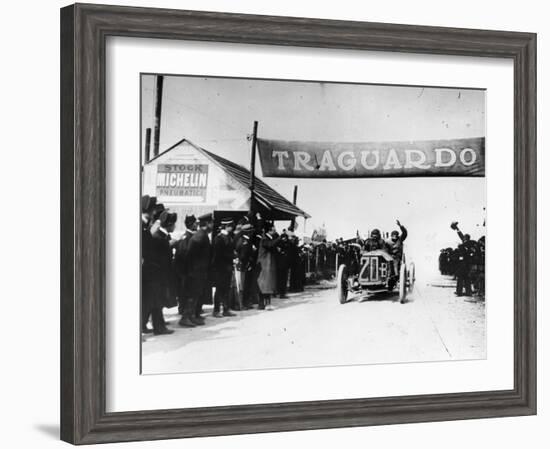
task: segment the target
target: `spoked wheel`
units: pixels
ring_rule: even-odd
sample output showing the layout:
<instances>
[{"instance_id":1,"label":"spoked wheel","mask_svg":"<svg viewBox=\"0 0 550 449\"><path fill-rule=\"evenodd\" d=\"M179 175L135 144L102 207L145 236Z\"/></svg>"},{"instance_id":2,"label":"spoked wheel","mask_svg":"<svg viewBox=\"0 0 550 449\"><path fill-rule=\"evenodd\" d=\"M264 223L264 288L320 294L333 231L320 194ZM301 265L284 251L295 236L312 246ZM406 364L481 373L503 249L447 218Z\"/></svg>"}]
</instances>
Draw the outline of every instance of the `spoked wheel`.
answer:
<instances>
[{"instance_id":1,"label":"spoked wheel","mask_svg":"<svg viewBox=\"0 0 550 449\"><path fill-rule=\"evenodd\" d=\"M399 283L399 299L402 304L405 303L406 299L407 291L407 274L406 265L403 261L400 266Z\"/></svg>"},{"instance_id":2,"label":"spoked wheel","mask_svg":"<svg viewBox=\"0 0 550 449\"><path fill-rule=\"evenodd\" d=\"M340 265L338 270L337 281L338 297L340 304L345 304L347 300L348 292L348 271L346 265Z\"/></svg>"},{"instance_id":3,"label":"spoked wheel","mask_svg":"<svg viewBox=\"0 0 550 449\"><path fill-rule=\"evenodd\" d=\"M414 263L410 263L409 265L408 274L408 293L410 293L413 291L415 282L415 267Z\"/></svg>"}]
</instances>

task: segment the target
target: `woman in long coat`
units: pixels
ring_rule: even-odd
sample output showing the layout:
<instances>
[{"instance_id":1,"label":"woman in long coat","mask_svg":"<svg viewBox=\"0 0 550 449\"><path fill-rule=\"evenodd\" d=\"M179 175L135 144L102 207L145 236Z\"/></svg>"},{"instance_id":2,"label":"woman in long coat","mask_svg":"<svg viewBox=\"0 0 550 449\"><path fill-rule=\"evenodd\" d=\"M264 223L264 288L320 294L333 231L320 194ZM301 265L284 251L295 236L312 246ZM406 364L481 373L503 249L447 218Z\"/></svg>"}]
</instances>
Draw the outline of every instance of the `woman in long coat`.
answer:
<instances>
[{"instance_id":1,"label":"woman in long coat","mask_svg":"<svg viewBox=\"0 0 550 449\"><path fill-rule=\"evenodd\" d=\"M277 284L276 255L280 238L275 237L276 233L274 224L270 223L266 227L265 231L260 242L257 262L259 271L258 281L258 285L261 293L259 307L261 309L265 309L267 305L271 310L271 295L276 294Z\"/></svg>"}]
</instances>

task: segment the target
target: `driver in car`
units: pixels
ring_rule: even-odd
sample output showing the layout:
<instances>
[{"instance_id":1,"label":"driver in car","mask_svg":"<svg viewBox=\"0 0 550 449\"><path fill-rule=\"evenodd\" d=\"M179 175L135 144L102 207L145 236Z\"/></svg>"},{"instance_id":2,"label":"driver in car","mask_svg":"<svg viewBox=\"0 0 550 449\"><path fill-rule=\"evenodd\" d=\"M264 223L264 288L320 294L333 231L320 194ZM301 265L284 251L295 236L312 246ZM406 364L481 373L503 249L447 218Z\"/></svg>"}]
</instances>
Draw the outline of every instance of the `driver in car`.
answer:
<instances>
[{"instance_id":1,"label":"driver in car","mask_svg":"<svg viewBox=\"0 0 550 449\"><path fill-rule=\"evenodd\" d=\"M365 251L384 250L389 252L389 248L387 244L382 237L379 229L373 229L370 234L370 237L365 240L364 246Z\"/></svg>"}]
</instances>

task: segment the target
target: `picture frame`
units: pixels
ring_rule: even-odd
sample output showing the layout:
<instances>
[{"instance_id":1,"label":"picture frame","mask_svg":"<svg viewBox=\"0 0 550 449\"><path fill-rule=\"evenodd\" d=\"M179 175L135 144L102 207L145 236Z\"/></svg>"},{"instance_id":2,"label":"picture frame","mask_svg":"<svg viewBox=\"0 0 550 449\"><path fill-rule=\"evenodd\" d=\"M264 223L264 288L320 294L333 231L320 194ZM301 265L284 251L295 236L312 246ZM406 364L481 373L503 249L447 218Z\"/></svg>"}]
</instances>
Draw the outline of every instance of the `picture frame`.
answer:
<instances>
[{"instance_id":1,"label":"picture frame","mask_svg":"<svg viewBox=\"0 0 550 449\"><path fill-rule=\"evenodd\" d=\"M61 382L61 439L74 444L84 444L376 425L526 415L536 414L536 37L534 33L462 29L360 22L81 4L61 8ZM514 70L514 389L506 390L375 398L330 400L106 413L105 325L106 301L106 149L105 49L107 36L115 36L342 49L503 58L513 59Z\"/></svg>"}]
</instances>

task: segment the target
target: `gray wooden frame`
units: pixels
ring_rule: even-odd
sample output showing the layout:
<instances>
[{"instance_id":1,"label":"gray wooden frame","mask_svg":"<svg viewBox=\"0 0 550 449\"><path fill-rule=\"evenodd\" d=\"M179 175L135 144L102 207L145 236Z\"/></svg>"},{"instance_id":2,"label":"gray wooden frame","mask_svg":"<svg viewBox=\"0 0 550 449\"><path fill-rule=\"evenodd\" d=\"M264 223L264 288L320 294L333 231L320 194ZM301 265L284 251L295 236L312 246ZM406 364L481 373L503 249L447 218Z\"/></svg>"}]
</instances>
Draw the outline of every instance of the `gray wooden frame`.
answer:
<instances>
[{"instance_id":1,"label":"gray wooden frame","mask_svg":"<svg viewBox=\"0 0 550 449\"><path fill-rule=\"evenodd\" d=\"M536 414L536 34L527 33L431 27L158 9L77 4L61 9L61 439L75 444L235 434L493 417ZM105 213L105 45L107 36L119 36L331 48L510 58L514 61L514 303L514 386L512 390L344 400L332 400L270 404L106 413L105 404Z\"/></svg>"}]
</instances>

